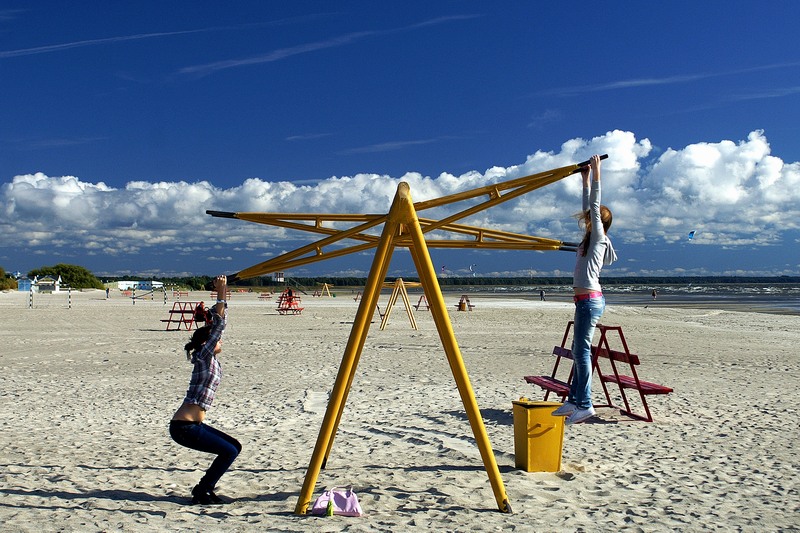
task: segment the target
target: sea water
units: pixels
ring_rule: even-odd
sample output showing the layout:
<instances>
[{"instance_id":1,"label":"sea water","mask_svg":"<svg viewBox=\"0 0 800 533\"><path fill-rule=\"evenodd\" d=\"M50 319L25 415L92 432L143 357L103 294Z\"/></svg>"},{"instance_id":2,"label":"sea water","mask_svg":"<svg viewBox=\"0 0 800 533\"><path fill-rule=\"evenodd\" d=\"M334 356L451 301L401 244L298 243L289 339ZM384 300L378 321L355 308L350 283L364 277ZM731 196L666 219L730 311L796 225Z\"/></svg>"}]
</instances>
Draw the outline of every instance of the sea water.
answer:
<instances>
[{"instance_id":1,"label":"sea water","mask_svg":"<svg viewBox=\"0 0 800 533\"><path fill-rule=\"evenodd\" d=\"M659 285L621 284L607 284L603 289L607 305L662 306L690 307L779 313L800 315L800 285L786 284L713 283L711 284L663 284ZM572 300L572 290L571 286L532 286L464 287L464 292L522 297L526 299L540 299L540 290L545 290L545 299L553 301ZM652 290L656 290L656 298L652 294Z\"/></svg>"}]
</instances>

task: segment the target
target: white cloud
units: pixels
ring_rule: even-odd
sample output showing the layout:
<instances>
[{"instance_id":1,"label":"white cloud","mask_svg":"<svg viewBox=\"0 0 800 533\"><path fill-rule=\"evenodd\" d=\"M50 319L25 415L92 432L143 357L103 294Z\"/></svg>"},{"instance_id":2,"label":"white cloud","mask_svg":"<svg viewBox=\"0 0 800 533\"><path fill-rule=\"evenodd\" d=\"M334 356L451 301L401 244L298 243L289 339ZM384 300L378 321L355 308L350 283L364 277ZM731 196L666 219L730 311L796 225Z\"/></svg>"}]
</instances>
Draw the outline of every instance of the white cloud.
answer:
<instances>
[{"instance_id":1,"label":"white cloud","mask_svg":"<svg viewBox=\"0 0 800 533\"><path fill-rule=\"evenodd\" d=\"M638 202L640 214L645 218L654 216L681 220L686 228L704 228L704 236L714 235L713 243L733 245L775 243L783 232L799 229L798 215L800 211L800 163L785 164L779 159L771 155L767 140L762 131L753 131L746 140L735 143L727 140L714 143L698 143L678 150L670 149L664 152L642 178L642 195ZM651 233L668 239L669 227L658 223L651 228Z\"/></svg>"},{"instance_id":2,"label":"white cloud","mask_svg":"<svg viewBox=\"0 0 800 533\"><path fill-rule=\"evenodd\" d=\"M74 176L50 177L40 173L17 176L0 187L0 248L10 249L24 244L34 254L41 248L66 248L113 256L137 253L193 254L220 261L233 261L229 255L211 254L212 243L242 250L256 250L266 258L310 241L309 236L258 224L208 217L205 210L271 212L386 213L401 180L409 183L414 201L427 200L587 160L592 153L610 154L602 166L603 200L615 213L612 235L616 243L673 242L683 238L689 229L699 230L693 244L735 247L775 244L788 237L786 232L800 229L800 163L787 164L771 154L765 133L755 130L744 140L699 143L680 148L670 148L650 159L653 148L648 139L637 140L633 133L615 130L593 139L570 139L556 152L534 152L522 164L465 173L459 176L445 173L433 178L412 172L400 177L372 174L332 177L311 187L252 178L233 188L221 189L208 182L131 182L123 189L113 189L102 183L87 183ZM510 231L574 241L578 230L571 215L580 209L580 178L575 175L463 221ZM455 204L448 208L419 214L425 217L441 217L467 206Z\"/></svg>"}]
</instances>

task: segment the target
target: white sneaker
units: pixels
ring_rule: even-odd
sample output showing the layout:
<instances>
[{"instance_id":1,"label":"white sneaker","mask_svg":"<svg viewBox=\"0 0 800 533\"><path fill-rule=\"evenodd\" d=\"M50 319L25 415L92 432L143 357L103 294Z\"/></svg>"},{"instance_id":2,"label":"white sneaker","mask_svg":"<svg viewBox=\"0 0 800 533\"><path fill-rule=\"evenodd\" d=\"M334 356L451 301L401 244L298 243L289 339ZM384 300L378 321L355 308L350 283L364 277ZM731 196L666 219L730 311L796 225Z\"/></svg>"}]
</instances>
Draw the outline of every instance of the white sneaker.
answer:
<instances>
[{"instance_id":1,"label":"white sneaker","mask_svg":"<svg viewBox=\"0 0 800 533\"><path fill-rule=\"evenodd\" d=\"M552 412L552 416L569 416L577 409L576 405L568 401L566 401L558 408Z\"/></svg>"},{"instance_id":2,"label":"white sneaker","mask_svg":"<svg viewBox=\"0 0 800 533\"><path fill-rule=\"evenodd\" d=\"M581 423L595 415L596 413L593 407L589 407L588 409L577 409L565 420L565 424L569 425Z\"/></svg>"}]
</instances>

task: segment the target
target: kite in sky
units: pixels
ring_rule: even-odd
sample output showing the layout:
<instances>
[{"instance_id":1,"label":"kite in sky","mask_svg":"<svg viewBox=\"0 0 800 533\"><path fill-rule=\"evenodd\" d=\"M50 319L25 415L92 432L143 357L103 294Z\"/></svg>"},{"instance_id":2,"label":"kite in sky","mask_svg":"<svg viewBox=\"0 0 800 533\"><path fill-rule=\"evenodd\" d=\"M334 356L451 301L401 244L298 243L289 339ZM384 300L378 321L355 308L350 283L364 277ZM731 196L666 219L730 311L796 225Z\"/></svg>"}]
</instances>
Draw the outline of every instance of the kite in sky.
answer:
<instances>
[{"instance_id":1,"label":"kite in sky","mask_svg":"<svg viewBox=\"0 0 800 533\"><path fill-rule=\"evenodd\" d=\"M693 230L688 233L688 239L691 240L694 238L696 231L697 230Z\"/></svg>"}]
</instances>

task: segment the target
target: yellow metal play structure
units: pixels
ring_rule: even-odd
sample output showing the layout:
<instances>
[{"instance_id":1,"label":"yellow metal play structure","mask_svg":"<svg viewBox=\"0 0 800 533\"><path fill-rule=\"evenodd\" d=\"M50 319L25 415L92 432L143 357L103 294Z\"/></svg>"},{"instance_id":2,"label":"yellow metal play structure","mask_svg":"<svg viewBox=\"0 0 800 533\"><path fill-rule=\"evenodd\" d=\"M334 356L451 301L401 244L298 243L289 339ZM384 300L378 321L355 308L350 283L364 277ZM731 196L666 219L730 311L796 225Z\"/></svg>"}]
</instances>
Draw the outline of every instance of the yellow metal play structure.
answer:
<instances>
[{"instance_id":1,"label":"yellow metal play structure","mask_svg":"<svg viewBox=\"0 0 800 533\"><path fill-rule=\"evenodd\" d=\"M392 310L399 295L403 301L407 315L409 319L411 326L414 330L418 329L415 319L411 310L412 305L410 302L407 290L408 287L422 287L422 283L414 282L404 282L402 278L397 278L394 283L384 282L383 287L392 289L385 311L381 316L380 330L384 330Z\"/></svg>"},{"instance_id":2,"label":"yellow metal play structure","mask_svg":"<svg viewBox=\"0 0 800 533\"><path fill-rule=\"evenodd\" d=\"M243 270L229 278L229 282L284 270L327 259L375 248L374 258L339 369L295 510L295 514L305 514L309 507L320 471L326 465L341 418L394 250L398 247L408 247L414 263L447 359L453 375L493 491L498 508L502 512L511 513L511 508L449 317L428 249L432 247L537 250L575 250L577 244L459 224L459 220L567 177L589 164L584 162L419 203L413 204L409 184L400 182L388 213L384 215L334 214L238 213L207 211L212 216L244 220L327 235L321 240ZM428 209L488 195L486 200L440 220L418 218L417 213ZM425 234L435 230L450 232L463 237L444 240L426 240ZM325 247L347 238L362 241L358 245L326 251ZM350 229L340 230L323 226L324 222L349 222L360 223ZM365 232L381 224L383 228L379 237Z\"/></svg>"},{"instance_id":3,"label":"yellow metal play structure","mask_svg":"<svg viewBox=\"0 0 800 533\"><path fill-rule=\"evenodd\" d=\"M323 283L321 289L316 289L312 295L312 297L321 297L327 295L328 297L332 297L332 295L330 291L330 287L327 283Z\"/></svg>"}]
</instances>

